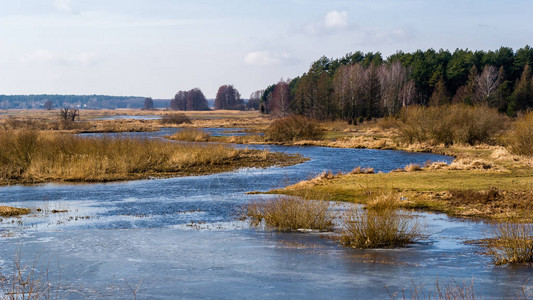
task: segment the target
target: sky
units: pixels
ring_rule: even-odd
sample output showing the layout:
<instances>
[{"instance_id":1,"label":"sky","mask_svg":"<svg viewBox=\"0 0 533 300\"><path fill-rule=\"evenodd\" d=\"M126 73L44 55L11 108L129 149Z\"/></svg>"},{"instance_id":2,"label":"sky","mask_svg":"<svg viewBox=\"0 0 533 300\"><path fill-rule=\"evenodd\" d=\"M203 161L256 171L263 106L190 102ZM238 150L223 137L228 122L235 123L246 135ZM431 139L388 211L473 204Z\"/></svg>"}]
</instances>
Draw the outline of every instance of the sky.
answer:
<instances>
[{"instance_id":1,"label":"sky","mask_svg":"<svg viewBox=\"0 0 533 300\"><path fill-rule=\"evenodd\" d=\"M330 0L32 0L0 0L0 94L101 94L121 96L141 96L167 100L180 91L199 87L208 98L214 98L218 87L224 84L233 84L245 99L254 91L261 89L282 79L293 78L307 71L312 62L323 56L337 58L351 51L381 52L385 57L399 50L410 52L419 49L449 49L494 50L504 46L516 49L532 43L533 27L530 17L533 6L532 0L356 0L350 1Z\"/></svg>"}]
</instances>

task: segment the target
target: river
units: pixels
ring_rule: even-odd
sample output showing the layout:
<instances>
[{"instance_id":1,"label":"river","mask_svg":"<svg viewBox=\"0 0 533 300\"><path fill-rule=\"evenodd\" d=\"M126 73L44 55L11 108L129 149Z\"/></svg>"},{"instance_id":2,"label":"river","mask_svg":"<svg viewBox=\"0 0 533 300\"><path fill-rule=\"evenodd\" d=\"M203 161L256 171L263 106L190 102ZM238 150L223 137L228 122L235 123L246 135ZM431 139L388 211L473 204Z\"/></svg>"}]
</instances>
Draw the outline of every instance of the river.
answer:
<instances>
[{"instance_id":1,"label":"river","mask_svg":"<svg viewBox=\"0 0 533 300\"><path fill-rule=\"evenodd\" d=\"M271 233L250 228L246 222L239 220L240 208L250 201L270 196L244 194L250 191L265 191L314 176L324 170L347 172L358 166L372 167L384 172L413 163L424 164L427 160L451 162L450 157L424 153L315 147L263 146L238 146L301 154L311 159L307 162L293 166L262 169L246 169L211 175L98 184L53 184L0 187L0 201L4 204L35 209L33 214L14 220L5 218L0 224L0 234L4 235L0 244L0 271L8 273L13 256L20 251L23 263L31 263L37 258L46 265L51 282L60 287L62 294L71 291L65 298L112 299L133 299L130 288L141 282L137 295L138 299L199 299L226 298L230 299L295 298L319 299L330 298L351 298L364 299L389 298L389 293L406 291L407 297L414 282L432 289L437 281L473 282L477 293L489 297L514 296L533 274L530 269L517 267L494 267L479 247L463 242L490 236L489 228L485 223L454 219L441 214L416 213L427 227L428 238L404 248L379 250L358 250L341 247L325 233ZM142 133L158 137L162 133Z\"/></svg>"}]
</instances>

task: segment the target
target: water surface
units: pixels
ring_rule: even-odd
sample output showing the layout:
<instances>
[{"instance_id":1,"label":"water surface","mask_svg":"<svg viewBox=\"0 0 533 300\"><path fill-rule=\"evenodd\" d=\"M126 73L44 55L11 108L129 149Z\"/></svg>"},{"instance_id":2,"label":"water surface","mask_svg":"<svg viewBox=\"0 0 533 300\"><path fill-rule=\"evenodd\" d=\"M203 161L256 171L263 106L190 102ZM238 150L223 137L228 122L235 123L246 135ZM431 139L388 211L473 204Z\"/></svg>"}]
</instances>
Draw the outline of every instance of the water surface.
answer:
<instances>
[{"instance_id":1,"label":"water surface","mask_svg":"<svg viewBox=\"0 0 533 300\"><path fill-rule=\"evenodd\" d=\"M482 238L489 234L485 223L452 219L440 214L418 214L427 225L428 238L406 248L382 250L359 250L340 247L329 234L279 234L257 231L238 219L243 205L250 201L268 197L264 195L245 195L249 191L265 191L314 176L322 171L347 172L358 166L371 167L384 172L413 163L422 164L429 160L451 162L451 157L422 153L313 147L267 146L238 146L290 153L300 153L311 160L291 167L259 169L247 169L212 175L99 184L49 184L37 186L13 186L0 188L0 200L9 205L42 209L42 211L22 218L17 223L5 218L0 224L0 231L9 232L0 245L0 266L3 270L10 265L9 258L20 249L25 261L30 261L37 256L57 262L61 267L61 288L80 291L67 298L133 298L128 286L143 280L137 297L153 299L252 298L308 298L312 299L335 298L389 298L388 293L410 288L413 281L432 286L438 280L474 281L480 294L498 297L513 295L533 274L528 268L492 267L489 258L481 254L476 246L464 244L466 240ZM52 267L50 273L52 277L59 272Z\"/></svg>"}]
</instances>

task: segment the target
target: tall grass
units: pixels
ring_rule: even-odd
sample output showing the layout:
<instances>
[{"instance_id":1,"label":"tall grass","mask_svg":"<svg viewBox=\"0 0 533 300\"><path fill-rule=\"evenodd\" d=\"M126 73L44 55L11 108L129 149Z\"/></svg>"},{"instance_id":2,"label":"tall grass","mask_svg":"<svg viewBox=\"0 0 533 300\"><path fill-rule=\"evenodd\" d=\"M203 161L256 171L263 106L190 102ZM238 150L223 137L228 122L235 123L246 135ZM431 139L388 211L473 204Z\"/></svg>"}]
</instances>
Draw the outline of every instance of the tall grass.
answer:
<instances>
[{"instance_id":1,"label":"tall grass","mask_svg":"<svg viewBox=\"0 0 533 300\"><path fill-rule=\"evenodd\" d=\"M514 125L513 130L509 133L507 141L507 147L510 152L518 155L529 156L533 156L533 112L531 112L519 119Z\"/></svg>"},{"instance_id":2,"label":"tall grass","mask_svg":"<svg viewBox=\"0 0 533 300\"><path fill-rule=\"evenodd\" d=\"M414 242L421 238L421 225L414 219L410 213L393 210L387 210L377 211L354 208L347 213L343 221L343 229L341 235L341 244L350 247L362 249L375 248L386 248L403 246Z\"/></svg>"},{"instance_id":3,"label":"tall grass","mask_svg":"<svg viewBox=\"0 0 533 300\"><path fill-rule=\"evenodd\" d=\"M343 228L341 234L341 244L351 247L363 249L372 248L385 248L403 246L414 242L422 237L422 226L411 213L404 211L399 211L398 208L402 206L400 199L396 194L390 193L376 196L368 201L365 210L354 206L353 208L346 213L343 219Z\"/></svg>"},{"instance_id":4,"label":"tall grass","mask_svg":"<svg viewBox=\"0 0 533 300\"><path fill-rule=\"evenodd\" d=\"M212 165L223 164L228 160L237 157L241 151L220 145L185 145L160 140L117 138L87 138L76 136L24 130L20 131L0 131L0 182L37 182L49 180L82 181L103 181L124 179L141 174L181 172L191 167L203 167L207 169Z\"/></svg>"},{"instance_id":5,"label":"tall grass","mask_svg":"<svg viewBox=\"0 0 533 300\"><path fill-rule=\"evenodd\" d=\"M263 224L268 229L280 231L293 231L301 229L308 229L324 231L330 230L333 227L332 216L329 209L330 205L328 201L312 200L287 196L280 196L276 198L264 201L258 201L250 203L246 208L246 214L249 218L252 226L258 226Z\"/></svg>"},{"instance_id":6,"label":"tall grass","mask_svg":"<svg viewBox=\"0 0 533 300\"><path fill-rule=\"evenodd\" d=\"M401 112L398 119L398 128L400 132L400 138L405 142L410 144L427 142L433 144L443 144L447 146L454 144L463 144L474 145L484 143L490 143L494 141L498 133L506 127L507 119L495 109L483 106L451 105L432 107L413 106L409 107Z\"/></svg>"},{"instance_id":7,"label":"tall grass","mask_svg":"<svg viewBox=\"0 0 533 300\"><path fill-rule=\"evenodd\" d=\"M293 115L275 120L267 129L265 133L265 139L270 141L281 142L285 142L299 140L305 140L318 139L322 137L323 133L316 121L299 115Z\"/></svg>"},{"instance_id":8,"label":"tall grass","mask_svg":"<svg viewBox=\"0 0 533 300\"><path fill-rule=\"evenodd\" d=\"M497 265L517 263L524 263L533 262L533 224L503 223L499 223L494 226L494 232L495 238L488 243L488 252L493 258L495 264Z\"/></svg>"},{"instance_id":9,"label":"tall grass","mask_svg":"<svg viewBox=\"0 0 533 300\"><path fill-rule=\"evenodd\" d=\"M176 140L194 142L204 142L208 141L209 137L209 134L203 130L198 128L186 128L184 129L179 131L174 134L170 137L171 139Z\"/></svg>"}]
</instances>

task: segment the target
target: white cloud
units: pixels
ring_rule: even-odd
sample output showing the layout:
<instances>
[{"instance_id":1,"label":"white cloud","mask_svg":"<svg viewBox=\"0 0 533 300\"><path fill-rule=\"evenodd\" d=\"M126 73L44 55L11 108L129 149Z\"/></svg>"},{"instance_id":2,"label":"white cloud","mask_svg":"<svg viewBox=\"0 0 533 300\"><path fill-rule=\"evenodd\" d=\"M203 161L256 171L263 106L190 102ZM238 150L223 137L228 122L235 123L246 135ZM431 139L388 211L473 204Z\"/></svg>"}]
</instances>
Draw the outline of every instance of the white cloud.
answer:
<instances>
[{"instance_id":1,"label":"white cloud","mask_svg":"<svg viewBox=\"0 0 533 300\"><path fill-rule=\"evenodd\" d=\"M339 31L349 30L351 28L347 11L342 11L332 10L327 13L322 20L316 22L308 23L302 26L298 31L308 35L321 35L330 34Z\"/></svg>"},{"instance_id":2,"label":"white cloud","mask_svg":"<svg viewBox=\"0 0 533 300\"><path fill-rule=\"evenodd\" d=\"M333 29L342 28L346 28L348 25L348 13L345 11L340 12L335 10L328 12L325 17L324 23L324 27Z\"/></svg>"},{"instance_id":3,"label":"white cloud","mask_svg":"<svg viewBox=\"0 0 533 300\"><path fill-rule=\"evenodd\" d=\"M286 61L291 57L286 53L278 54L274 54L267 50L265 51L256 51L250 52L245 56L244 60L246 64L251 65L263 66L276 65L280 64L285 61Z\"/></svg>"}]
</instances>

